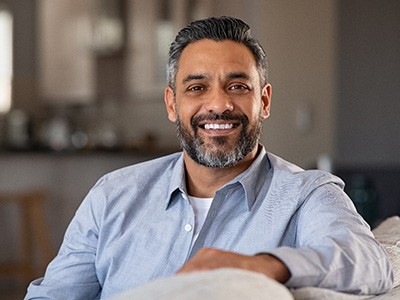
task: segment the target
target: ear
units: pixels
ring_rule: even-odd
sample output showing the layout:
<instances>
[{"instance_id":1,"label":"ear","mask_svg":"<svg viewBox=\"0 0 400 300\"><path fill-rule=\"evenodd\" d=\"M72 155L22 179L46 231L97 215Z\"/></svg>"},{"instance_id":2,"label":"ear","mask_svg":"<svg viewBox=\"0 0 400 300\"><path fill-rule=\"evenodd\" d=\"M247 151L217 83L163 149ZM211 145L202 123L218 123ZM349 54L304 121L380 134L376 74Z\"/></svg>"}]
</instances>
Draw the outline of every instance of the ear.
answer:
<instances>
[{"instance_id":1,"label":"ear","mask_svg":"<svg viewBox=\"0 0 400 300\"><path fill-rule=\"evenodd\" d=\"M270 84L266 84L263 89L262 92L261 96L262 100L262 117L265 119L269 117L270 113L270 109L272 92L272 87Z\"/></svg>"},{"instance_id":2,"label":"ear","mask_svg":"<svg viewBox=\"0 0 400 300\"><path fill-rule=\"evenodd\" d=\"M172 122L176 122L177 118L176 112L175 109L175 96L173 91L170 86L167 86L164 92L164 99L166 106L168 117L168 119Z\"/></svg>"}]
</instances>

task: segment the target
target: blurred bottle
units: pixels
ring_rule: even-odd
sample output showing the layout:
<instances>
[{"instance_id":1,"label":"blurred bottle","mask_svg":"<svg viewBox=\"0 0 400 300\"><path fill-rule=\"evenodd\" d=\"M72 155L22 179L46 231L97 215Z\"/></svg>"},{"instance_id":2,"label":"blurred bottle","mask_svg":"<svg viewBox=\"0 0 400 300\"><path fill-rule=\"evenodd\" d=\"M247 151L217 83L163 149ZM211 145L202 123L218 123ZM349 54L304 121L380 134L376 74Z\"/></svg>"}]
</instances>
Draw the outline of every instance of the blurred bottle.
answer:
<instances>
[{"instance_id":1,"label":"blurred bottle","mask_svg":"<svg viewBox=\"0 0 400 300\"><path fill-rule=\"evenodd\" d=\"M99 120L97 126L97 147L101 149L111 150L116 149L120 146L120 135L118 127L116 123L119 113L119 109L117 103L114 99L106 99L100 106Z\"/></svg>"},{"instance_id":2,"label":"blurred bottle","mask_svg":"<svg viewBox=\"0 0 400 300\"><path fill-rule=\"evenodd\" d=\"M317 167L320 171L321 170L331 173L333 172L333 163L331 157L326 153L325 153L318 156L317 161Z\"/></svg>"},{"instance_id":3,"label":"blurred bottle","mask_svg":"<svg viewBox=\"0 0 400 300\"><path fill-rule=\"evenodd\" d=\"M59 108L55 114L48 122L46 127L45 138L45 145L49 148L54 151L62 151L69 150L71 145L70 142L71 130L69 121L65 111L63 108Z\"/></svg>"},{"instance_id":4,"label":"blurred bottle","mask_svg":"<svg viewBox=\"0 0 400 300\"><path fill-rule=\"evenodd\" d=\"M6 118L6 146L13 150L24 150L29 148L30 144L30 136L31 138L30 129L30 119L27 113L22 110L18 109L14 109L9 112Z\"/></svg>"}]
</instances>

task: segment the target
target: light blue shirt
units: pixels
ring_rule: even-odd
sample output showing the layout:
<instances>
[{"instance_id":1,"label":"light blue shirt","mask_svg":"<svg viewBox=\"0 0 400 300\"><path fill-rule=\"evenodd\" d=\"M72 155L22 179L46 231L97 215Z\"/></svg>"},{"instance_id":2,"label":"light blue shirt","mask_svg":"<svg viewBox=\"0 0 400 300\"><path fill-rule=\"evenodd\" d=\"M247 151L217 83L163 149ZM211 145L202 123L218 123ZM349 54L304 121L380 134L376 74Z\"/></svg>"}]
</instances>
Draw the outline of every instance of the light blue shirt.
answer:
<instances>
[{"instance_id":1,"label":"light blue shirt","mask_svg":"<svg viewBox=\"0 0 400 300\"><path fill-rule=\"evenodd\" d=\"M316 170L305 171L267 152L262 146L259 155L247 170L217 191L202 229L192 249L191 244L194 231L195 217L186 192L183 154L179 153L120 169L101 178L85 198L68 228L58 255L50 264L44 277L31 282L26 299L98 299L107 297L157 278L171 276L201 247L212 247L249 255L261 253L270 253L281 259L291 271L291 277L285 286L292 287L314 286L355 293L381 293L391 288L393 277L386 253L374 238L365 221L357 214L351 201L343 191L343 182L331 174Z\"/></svg>"}]
</instances>

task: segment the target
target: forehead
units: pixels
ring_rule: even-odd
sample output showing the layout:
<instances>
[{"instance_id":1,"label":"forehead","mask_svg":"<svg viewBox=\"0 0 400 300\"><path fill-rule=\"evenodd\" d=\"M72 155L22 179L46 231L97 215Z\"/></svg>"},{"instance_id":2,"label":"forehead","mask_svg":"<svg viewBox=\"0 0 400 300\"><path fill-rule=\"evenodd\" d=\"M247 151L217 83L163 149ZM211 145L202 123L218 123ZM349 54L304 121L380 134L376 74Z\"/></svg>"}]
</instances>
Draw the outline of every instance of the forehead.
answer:
<instances>
[{"instance_id":1,"label":"forehead","mask_svg":"<svg viewBox=\"0 0 400 300\"><path fill-rule=\"evenodd\" d=\"M204 39L190 44L183 50L179 60L178 67L177 78L182 78L188 74L200 72L201 73L211 73L209 74L228 72L245 72L251 77L258 77L256 62L253 54L246 45L229 40L219 41Z\"/></svg>"}]
</instances>

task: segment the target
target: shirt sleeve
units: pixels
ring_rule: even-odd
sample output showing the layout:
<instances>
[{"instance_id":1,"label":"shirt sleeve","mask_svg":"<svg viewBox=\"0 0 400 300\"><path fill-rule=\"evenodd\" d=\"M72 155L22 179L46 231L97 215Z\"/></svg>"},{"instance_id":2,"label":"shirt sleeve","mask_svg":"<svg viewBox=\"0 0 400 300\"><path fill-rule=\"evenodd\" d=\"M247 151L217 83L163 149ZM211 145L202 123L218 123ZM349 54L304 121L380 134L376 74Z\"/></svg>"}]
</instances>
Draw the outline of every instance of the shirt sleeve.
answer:
<instances>
[{"instance_id":1,"label":"shirt sleeve","mask_svg":"<svg viewBox=\"0 0 400 300\"><path fill-rule=\"evenodd\" d=\"M58 254L54 260L49 264L44 277L34 281L29 285L27 294L25 299L99 299L101 292L101 288L96 273L95 264L98 236L98 224L96 216L101 210L101 202L97 197L96 201L91 201L95 198L93 190L85 199L77 211L68 228Z\"/></svg>"},{"instance_id":2,"label":"shirt sleeve","mask_svg":"<svg viewBox=\"0 0 400 300\"><path fill-rule=\"evenodd\" d=\"M294 217L293 222L296 222L296 247L281 247L269 252L285 263L291 272L291 277L285 286L296 288L300 287L311 286L358 294L377 294L382 293L390 289L393 283L393 275L386 252L374 238L369 226L356 211L352 202L338 185L331 183L318 187L310 193Z\"/></svg>"}]
</instances>

